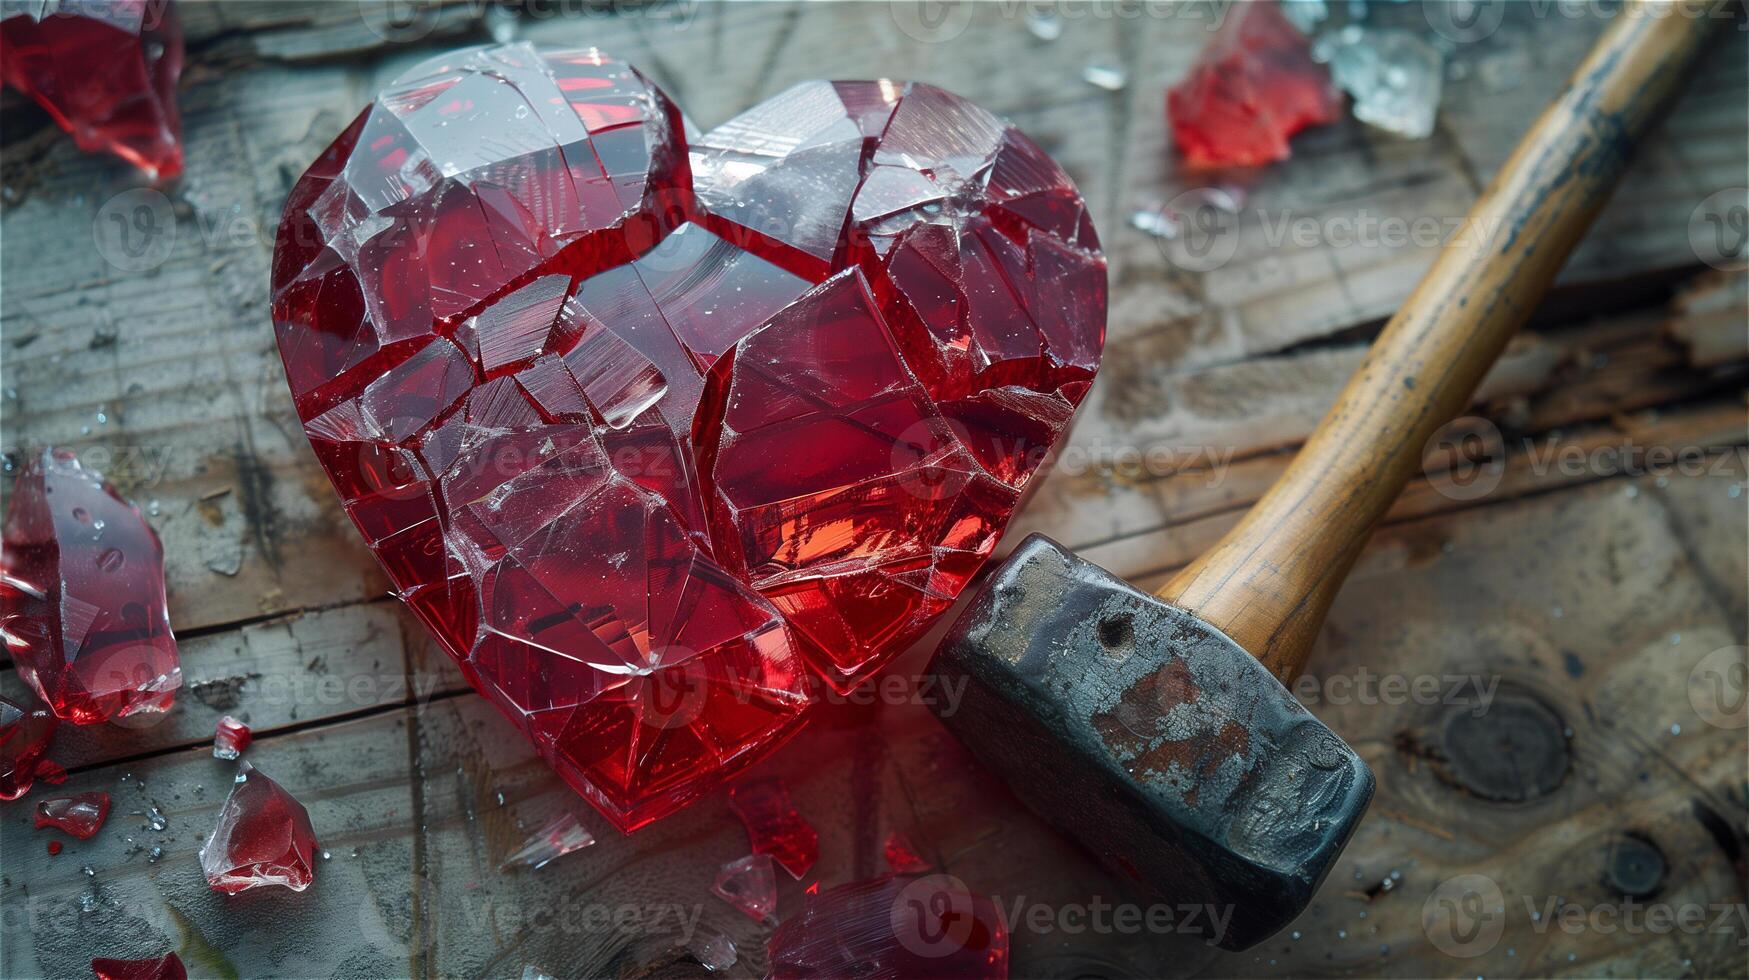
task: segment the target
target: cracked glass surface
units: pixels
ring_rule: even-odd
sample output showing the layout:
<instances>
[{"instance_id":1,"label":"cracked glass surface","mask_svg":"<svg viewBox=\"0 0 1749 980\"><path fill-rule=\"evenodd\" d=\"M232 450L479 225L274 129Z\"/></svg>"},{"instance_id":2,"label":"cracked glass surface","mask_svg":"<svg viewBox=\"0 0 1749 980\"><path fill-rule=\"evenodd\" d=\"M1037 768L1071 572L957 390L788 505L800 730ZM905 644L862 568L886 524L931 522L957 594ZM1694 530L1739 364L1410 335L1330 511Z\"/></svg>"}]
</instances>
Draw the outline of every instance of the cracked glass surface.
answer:
<instances>
[{"instance_id":1,"label":"cracked glass surface","mask_svg":"<svg viewBox=\"0 0 1749 980\"><path fill-rule=\"evenodd\" d=\"M460 51L425 63L394 83L314 163L290 194L276 246L272 306L288 380L307 433L347 512L408 602L480 690L527 734L548 762L623 831L646 824L716 786L798 728L816 682L849 691L925 632L987 558L1094 376L1103 339L1106 267L1083 202L1066 175L1032 141L987 112L938 88L885 81L803 83L692 140L678 108L637 70L595 50L552 51L516 44Z\"/></svg>"}]
</instances>

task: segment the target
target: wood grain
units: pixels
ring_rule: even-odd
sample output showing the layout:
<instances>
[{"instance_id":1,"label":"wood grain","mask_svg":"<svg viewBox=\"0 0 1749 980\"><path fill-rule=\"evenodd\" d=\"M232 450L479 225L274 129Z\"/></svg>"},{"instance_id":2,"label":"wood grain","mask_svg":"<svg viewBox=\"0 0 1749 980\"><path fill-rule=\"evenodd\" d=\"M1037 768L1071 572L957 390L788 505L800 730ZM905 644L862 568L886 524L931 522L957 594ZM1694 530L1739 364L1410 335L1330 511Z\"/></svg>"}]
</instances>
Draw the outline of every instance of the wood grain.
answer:
<instances>
[{"instance_id":1,"label":"wood grain","mask_svg":"<svg viewBox=\"0 0 1749 980\"><path fill-rule=\"evenodd\" d=\"M599 843L536 874L497 868L535 820L571 798L398 609L306 450L273 349L265 298L270 235L289 184L384 80L446 47L488 39L479 4L454 2L386 37L372 30L365 4L316 1L184 3L191 56L182 94L190 176L165 192L179 234L163 265L133 272L106 263L90 235L107 200L136 183L123 167L77 153L32 105L1 96L0 450L52 443L112 452L108 468L142 504L156 500L190 689L154 729L63 732L56 754L76 770L64 790L106 789L118 800L108 828L51 860L29 813L46 788L0 808L0 975L86 976L90 957L180 951L196 976L516 977L527 964L558 976L704 976L666 919L628 930L586 924L586 914L679 905L738 944L733 976L762 976L766 931L707 893L716 866L746 852L746 839L719 796L630 839L580 811ZM1744 379L1749 363L1740 317L1660 333L1660 324L1694 319L1664 299L1697 268L1687 224L1701 200L1743 182L1749 33L1718 46L1565 271L1522 346L1507 353L1476 406L1512 447L1499 488L1479 501L1454 501L1425 480L1412 482L1337 601L1318 656L1324 678L1389 664L1406 678L1467 670L1557 694L1576 755L1571 777L1531 812L1478 799L1395 747L1398 732L1436 729L1440 705L1312 704L1376 763L1382 805L1303 924L1303 938L1244 957L1218 957L1181 936L1017 928L1013 976L1631 974L1742 975L1741 931L1656 936L1538 931L1520 900L1568 894L1596 902L1607 841L1618 831L1649 835L1669 858L1663 900L1742 903L1743 739L1698 719L1681 684L1721 629L1745 642ZM1435 137L1404 143L1347 121L1296 138L1294 161L1248 175L1229 262L1199 273L1125 220L1208 180L1171 167L1163 91L1193 60L1222 4L1178 4L1122 16L1116 6L1065 5L1061 40L1033 39L1016 4L980 4L959 34L917 38L900 27L906 3L530 5L518 29L536 43L599 44L652 72L704 127L808 77L927 78L1011 116L1064 163L1088 196L1113 264L1113 313L1106 366L1072 438L1091 453L1190 445L1223 464L1146 470L1058 466L1013 530L1044 530L1137 582L1154 587L1228 529L1277 475L1440 244L1278 238L1284 218L1324 229L1361 221L1446 222L1462 214L1603 27L1595 11L1512 3L1494 34L1456 47ZM880 872L884 835L902 829L931 861L1023 913L1139 899L1017 808L917 703L841 706L768 763L821 832L825 884ZM201 881L195 859L229 774L203 741L222 711L250 718L259 737L250 757L309 804L329 859L309 892L220 901ZM1489 874L1513 901L1509 931L1486 957L1453 959L1427 941L1420 910L1439 882L1460 871ZM1705 449L1731 468L1659 480L1549 466L1545 445L1594 450L1628 443ZM1124 66L1131 86L1110 94L1077 81L1094 59ZM1426 33L1422 4L1378 4L1372 22ZM794 914L807 883L782 879L779 913ZM1654 658L1639 637L1681 632L1685 640ZM164 833L146 831L141 813L155 801L170 818ZM1404 877L1391 891L1353 897L1395 867ZM893 668L904 679L921 672L923 649ZM1482 828L1447 841L1424 827ZM1581 679L1566 673L1565 650L1586 664ZM16 674L0 663L0 691L16 691ZM1513 625L1477 629L1498 608ZM1710 353L1689 362L1692 330Z\"/></svg>"},{"instance_id":2,"label":"wood grain","mask_svg":"<svg viewBox=\"0 0 1749 980\"><path fill-rule=\"evenodd\" d=\"M1469 232L1450 243L1386 327L1293 464L1235 529L1157 593L1224 632L1286 681L1298 676L1342 582L1372 530L1409 478L1420 469L1431 439L1468 404L1477 385L1547 289L1616 186L1638 141L1671 100L1715 26L1705 20L1674 16L1673 8L1655 3L1626 7L1575 72L1572 81L1535 123L1464 221Z\"/></svg>"}]
</instances>

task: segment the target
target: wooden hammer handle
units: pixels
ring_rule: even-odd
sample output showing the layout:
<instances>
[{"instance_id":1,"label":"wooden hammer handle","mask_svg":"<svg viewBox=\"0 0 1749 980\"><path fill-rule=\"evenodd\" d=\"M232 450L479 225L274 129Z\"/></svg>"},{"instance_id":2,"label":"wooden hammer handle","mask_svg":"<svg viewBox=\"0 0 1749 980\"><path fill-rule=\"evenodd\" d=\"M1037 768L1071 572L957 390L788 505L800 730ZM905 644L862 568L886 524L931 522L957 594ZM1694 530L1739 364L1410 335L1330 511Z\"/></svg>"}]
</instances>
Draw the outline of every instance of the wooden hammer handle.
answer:
<instances>
[{"instance_id":1,"label":"wooden hammer handle","mask_svg":"<svg viewBox=\"0 0 1749 980\"><path fill-rule=\"evenodd\" d=\"M1479 381L1541 297L1621 176L1636 141L1661 115L1707 35L1708 19L1697 8L1640 2L1623 8L1576 72L1565 91L1540 117L1472 208L1463 230L1443 247L1432 267L1383 330L1363 362L1282 477L1216 546L1178 573L1157 594L1227 633L1286 682L1298 676L1334 597L1374 527L1422 464L1424 447L1440 428L1466 408Z\"/></svg>"}]
</instances>

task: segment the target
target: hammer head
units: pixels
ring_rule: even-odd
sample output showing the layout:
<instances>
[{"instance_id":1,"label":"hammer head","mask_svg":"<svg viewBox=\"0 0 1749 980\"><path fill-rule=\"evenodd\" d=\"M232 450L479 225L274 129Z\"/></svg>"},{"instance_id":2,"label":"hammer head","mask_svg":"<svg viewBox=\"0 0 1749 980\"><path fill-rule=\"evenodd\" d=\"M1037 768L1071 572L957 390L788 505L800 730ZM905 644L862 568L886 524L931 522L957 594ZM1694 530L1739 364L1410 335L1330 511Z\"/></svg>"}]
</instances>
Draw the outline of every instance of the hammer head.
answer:
<instances>
[{"instance_id":1,"label":"hammer head","mask_svg":"<svg viewBox=\"0 0 1749 980\"><path fill-rule=\"evenodd\" d=\"M1374 789L1374 776L1354 752L1303 707L1269 671L1225 634L1178 608L1135 589L1041 536L1033 535L990 577L948 634L931 668L937 675L968 679L959 707L942 719L1028 806L1125 875L1155 889L1174 904L1205 904L1227 927L1207 938L1230 951L1248 948L1277 932L1304 909L1366 810Z\"/></svg>"}]
</instances>

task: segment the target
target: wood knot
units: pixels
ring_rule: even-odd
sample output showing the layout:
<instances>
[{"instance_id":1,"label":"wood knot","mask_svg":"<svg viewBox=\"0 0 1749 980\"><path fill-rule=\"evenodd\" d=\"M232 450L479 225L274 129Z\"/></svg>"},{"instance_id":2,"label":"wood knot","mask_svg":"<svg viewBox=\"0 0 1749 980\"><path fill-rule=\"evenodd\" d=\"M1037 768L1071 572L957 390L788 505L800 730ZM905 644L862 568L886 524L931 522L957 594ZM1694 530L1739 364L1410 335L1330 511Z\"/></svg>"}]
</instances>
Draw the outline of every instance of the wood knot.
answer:
<instances>
[{"instance_id":1,"label":"wood knot","mask_svg":"<svg viewBox=\"0 0 1749 980\"><path fill-rule=\"evenodd\" d=\"M1442 740L1445 775L1459 787L1482 799L1514 803L1528 802L1551 793L1562 783L1570 768L1569 744L1561 718L1541 700L1523 690L1500 690L1488 710L1478 716L1468 705L1451 711L1444 720Z\"/></svg>"},{"instance_id":2,"label":"wood knot","mask_svg":"<svg viewBox=\"0 0 1749 980\"><path fill-rule=\"evenodd\" d=\"M1658 891L1667 872L1667 861L1660 848L1648 839L1633 832L1613 837L1606 857L1604 880L1606 886L1627 897L1641 899L1651 896Z\"/></svg>"}]
</instances>

